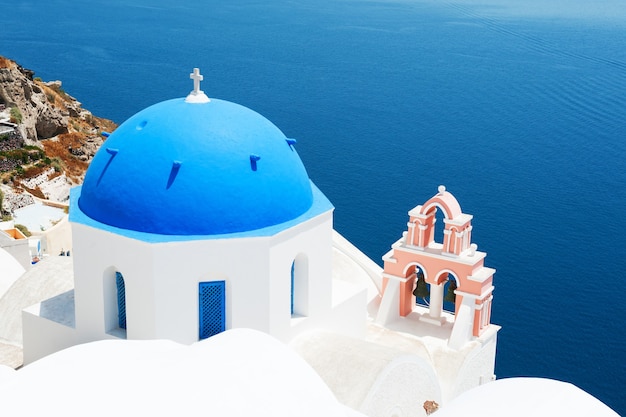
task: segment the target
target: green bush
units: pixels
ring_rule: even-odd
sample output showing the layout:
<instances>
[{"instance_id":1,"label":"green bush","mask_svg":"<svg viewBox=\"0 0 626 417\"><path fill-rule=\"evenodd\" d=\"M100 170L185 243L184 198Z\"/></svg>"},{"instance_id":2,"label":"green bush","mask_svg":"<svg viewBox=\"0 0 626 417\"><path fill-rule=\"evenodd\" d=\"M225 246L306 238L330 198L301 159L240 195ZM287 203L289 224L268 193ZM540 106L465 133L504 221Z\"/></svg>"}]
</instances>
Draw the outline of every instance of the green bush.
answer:
<instances>
[{"instance_id":1,"label":"green bush","mask_svg":"<svg viewBox=\"0 0 626 417\"><path fill-rule=\"evenodd\" d=\"M58 159L54 158L51 164L55 171L56 172L61 172L62 170L61 164L60 163Z\"/></svg>"},{"instance_id":2,"label":"green bush","mask_svg":"<svg viewBox=\"0 0 626 417\"><path fill-rule=\"evenodd\" d=\"M20 109L17 107L11 107L10 112L11 119L10 117L10 119L12 123L14 123L18 124L22 123L22 115Z\"/></svg>"},{"instance_id":3,"label":"green bush","mask_svg":"<svg viewBox=\"0 0 626 417\"><path fill-rule=\"evenodd\" d=\"M16 228L22 232L26 237L30 237L31 236L31 232L29 231L27 227L21 224L15 224L15 228Z\"/></svg>"},{"instance_id":4,"label":"green bush","mask_svg":"<svg viewBox=\"0 0 626 417\"><path fill-rule=\"evenodd\" d=\"M46 158L45 151L35 146L25 146L22 148L5 151L0 152L0 157L4 157L11 160L19 161L23 164L29 164L27 163L38 161Z\"/></svg>"}]
</instances>

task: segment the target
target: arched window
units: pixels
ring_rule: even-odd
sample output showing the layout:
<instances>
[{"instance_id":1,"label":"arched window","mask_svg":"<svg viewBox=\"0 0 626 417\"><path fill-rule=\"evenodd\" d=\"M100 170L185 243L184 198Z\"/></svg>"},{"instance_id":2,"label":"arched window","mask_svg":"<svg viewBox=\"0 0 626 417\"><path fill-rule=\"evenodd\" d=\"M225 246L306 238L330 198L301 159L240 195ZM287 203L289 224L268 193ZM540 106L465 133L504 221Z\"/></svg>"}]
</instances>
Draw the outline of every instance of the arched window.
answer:
<instances>
[{"instance_id":1,"label":"arched window","mask_svg":"<svg viewBox=\"0 0 626 417\"><path fill-rule=\"evenodd\" d=\"M117 301L118 325L120 329L126 329L126 305L125 288L125 284L123 276L120 272L116 272L116 279Z\"/></svg>"},{"instance_id":2,"label":"arched window","mask_svg":"<svg viewBox=\"0 0 626 417\"><path fill-rule=\"evenodd\" d=\"M126 281L122 273L118 271L116 267L112 266L103 271L103 305L104 331L109 334L119 338L127 338L126 289Z\"/></svg>"},{"instance_id":3,"label":"arched window","mask_svg":"<svg viewBox=\"0 0 626 417\"><path fill-rule=\"evenodd\" d=\"M308 274L308 260L307 256L303 254L298 254L291 264L290 280L291 278L291 316L308 316L309 304L309 296L308 287L309 283Z\"/></svg>"}]
</instances>

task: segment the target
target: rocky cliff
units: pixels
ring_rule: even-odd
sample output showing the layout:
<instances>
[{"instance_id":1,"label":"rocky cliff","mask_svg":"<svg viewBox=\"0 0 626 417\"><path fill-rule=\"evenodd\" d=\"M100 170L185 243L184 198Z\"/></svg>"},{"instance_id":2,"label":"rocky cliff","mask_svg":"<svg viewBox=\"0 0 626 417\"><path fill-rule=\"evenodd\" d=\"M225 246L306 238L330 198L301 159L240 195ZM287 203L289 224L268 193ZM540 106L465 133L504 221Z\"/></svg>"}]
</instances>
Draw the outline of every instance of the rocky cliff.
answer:
<instances>
[{"instance_id":1,"label":"rocky cliff","mask_svg":"<svg viewBox=\"0 0 626 417\"><path fill-rule=\"evenodd\" d=\"M9 59L0 56L0 179L5 192L29 192L39 197L60 200L66 200L69 192L44 192L48 182L55 182L57 189L59 183L69 191L70 186L81 182L89 162L103 141L102 131L113 131L116 127L112 121L93 116L88 110L82 108L81 103L64 91L60 81L45 82L36 76L33 71L26 69ZM39 184L34 190L26 184L33 184L33 178L39 178L35 182Z\"/></svg>"}]
</instances>

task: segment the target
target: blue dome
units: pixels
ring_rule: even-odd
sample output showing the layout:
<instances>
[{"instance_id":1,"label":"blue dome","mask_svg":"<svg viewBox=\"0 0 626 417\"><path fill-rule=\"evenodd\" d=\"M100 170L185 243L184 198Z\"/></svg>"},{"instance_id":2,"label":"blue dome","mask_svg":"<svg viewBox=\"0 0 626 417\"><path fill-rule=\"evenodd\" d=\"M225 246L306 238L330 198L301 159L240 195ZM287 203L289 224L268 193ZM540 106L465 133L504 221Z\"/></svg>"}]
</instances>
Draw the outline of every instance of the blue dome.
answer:
<instances>
[{"instance_id":1,"label":"blue dome","mask_svg":"<svg viewBox=\"0 0 626 417\"><path fill-rule=\"evenodd\" d=\"M312 188L308 175L293 145L276 126L259 114L245 107L215 98L206 103L188 103L182 98L158 103L134 115L113 132L98 151L86 173L78 204L81 211L93 220L123 229L166 235L211 235L250 231L289 221L306 212L313 204Z\"/></svg>"}]
</instances>

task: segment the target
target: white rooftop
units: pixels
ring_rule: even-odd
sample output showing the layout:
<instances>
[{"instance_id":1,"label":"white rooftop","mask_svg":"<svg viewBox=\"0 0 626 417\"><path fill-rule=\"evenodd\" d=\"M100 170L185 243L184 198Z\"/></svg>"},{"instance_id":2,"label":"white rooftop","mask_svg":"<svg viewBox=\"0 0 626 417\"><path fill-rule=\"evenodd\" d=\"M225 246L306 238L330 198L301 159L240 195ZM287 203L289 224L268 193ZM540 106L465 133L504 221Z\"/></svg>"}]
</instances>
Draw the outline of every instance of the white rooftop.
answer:
<instances>
[{"instance_id":1,"label":"white rooftop","mask_svg":"<svg viewBox=\"0 0 626 417\"><path fill-rule=\"evenodd\" d=\"M436 417L455 417L459 416L470 417L531 417L553 416L584 417L618 417L618 414L600 401L572 384L555 380L540 378L509 378L497 380L488 384L477 387L464 393L436 412Z\"/></svg>"},{"instance_id":2,"label":"white rooftop","mask_svg":"<svg viewBox=\"0 0 626 417\"><path fill-rule=\"evenodd\" d=\"M46 205L41 203L37 203L15 210L14 215L14 220L16 224L21 224L27 227L30 232L40 232L48 229L61 220L66 214L63 209Z\"/></svg>"},{"instance_id":3,"label":"white rooftop","mask_svg":"<svg viewBox=\"0 0 626 417\"><path fill-rule=\"evenodd\" d=\"M218 416L319 417L363 417L363 415L340 404L320 378L301 358L282 343L261 332L236 328L188 346L164 340L148 341L101 341L76 346L56 353L27 366L18 372L0 372L0 395L3 415L62 415L66 417L92 415L159 415L181 416L204 415Z\"/></svg>"}]
</instances>

